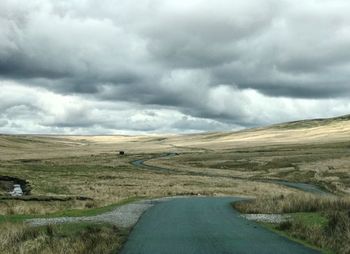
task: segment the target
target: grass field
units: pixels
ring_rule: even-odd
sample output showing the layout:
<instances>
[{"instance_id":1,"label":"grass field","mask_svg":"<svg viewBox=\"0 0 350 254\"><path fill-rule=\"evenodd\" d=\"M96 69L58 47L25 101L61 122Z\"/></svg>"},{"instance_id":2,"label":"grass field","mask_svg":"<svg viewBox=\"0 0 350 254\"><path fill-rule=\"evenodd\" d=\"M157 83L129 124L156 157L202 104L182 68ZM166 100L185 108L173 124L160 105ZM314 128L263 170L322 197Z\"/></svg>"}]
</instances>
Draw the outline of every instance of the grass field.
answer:
<instances>
[{"instance_id":1,"label":"grass field","mask_svg":"<svg viewBox=\"0 0 350 254\"><path fill-rule=\"evenodd\" d=\"M36 254L40 253L44 254L73 254L77 253L82 254L89 253L93 254L106 253L115 253L120 249L127 236L128 232L106 224L88 224L80 223L57 225L51 225L43 227L31 227L21 224L5 223L1 224L0 239L0 253L25 253Z\"/></svg>"},{"instance_id":2,"label":"grass field","mask_svg":"<svg viewBox=\"0 0 350 254\"><path fill-rule=\"evenodd\" d=\"M31 186L31 197L26 200L16 200L0 199L0 225L9 225L10 218L24 218L28 216L51 216L73 214L86 214L98 212L122 201L134 198L182 195L206 195L215 196L230 195L250 197L257 197L259 201L267 197L272 200L271 193L275 196L292 197L304 195L301 191L262 181L268 179L276 179L312 183L331 192L340 197L348 195L350 191L350 120L346 117L332 119L296 122L232 133L210 133L187 135L117 136L40 136L20 135L16 136L0 135L0 176L12 176L27 180ZM168 172L161 172L147 168L136 167L130 163L138 159L146 159L145 164L172 169ZM179 154L172 157L160 157L169 151ZM0 194L5 195L7 190L0 188ZM127 155L118 155L121 150L125 151Z\"/></svg>"}]
</instances>

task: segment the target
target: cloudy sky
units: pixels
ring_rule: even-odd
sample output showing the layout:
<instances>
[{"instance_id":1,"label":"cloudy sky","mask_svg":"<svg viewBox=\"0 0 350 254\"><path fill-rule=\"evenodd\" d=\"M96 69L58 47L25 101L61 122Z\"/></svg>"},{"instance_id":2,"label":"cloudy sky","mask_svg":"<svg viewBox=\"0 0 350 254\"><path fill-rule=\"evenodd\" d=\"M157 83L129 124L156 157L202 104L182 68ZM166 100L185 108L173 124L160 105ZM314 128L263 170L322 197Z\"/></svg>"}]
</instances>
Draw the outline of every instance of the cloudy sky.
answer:
<instances>
[{"instance_id":1,"label":"cloudy sky","mask_svg":"<svg viewBox=\"0 0 350 254\"><path fill-rule=\"evenodd\" d=\"M216 131L227 131L299 119L337 116L350 113L350 0L307 0L303 2L292 0L101 0L0 0L0 133L53 133L80 134L155 133Z\"/></svg>"}]
</instances>

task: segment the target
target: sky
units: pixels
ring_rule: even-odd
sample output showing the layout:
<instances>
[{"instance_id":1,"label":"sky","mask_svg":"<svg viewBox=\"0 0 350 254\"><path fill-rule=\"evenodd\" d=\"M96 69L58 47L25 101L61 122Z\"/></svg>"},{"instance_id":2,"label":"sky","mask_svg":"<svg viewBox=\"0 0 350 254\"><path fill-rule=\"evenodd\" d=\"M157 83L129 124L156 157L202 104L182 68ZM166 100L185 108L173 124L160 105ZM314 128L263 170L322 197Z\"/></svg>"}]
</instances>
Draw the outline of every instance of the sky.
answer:
<instances>
[{"instance_id":1,"label":"sky","mask_svg":"<svg viewBox=\"0 0 350 254\"><path fill-rule=\"evenodd\" d=\"M319 118L350 114L350 0L221 0L0 0L0 133L75 134L134 134L157 133L189 133L207 131L232 131L300 119Z\"/></svg>"}]
</instances>

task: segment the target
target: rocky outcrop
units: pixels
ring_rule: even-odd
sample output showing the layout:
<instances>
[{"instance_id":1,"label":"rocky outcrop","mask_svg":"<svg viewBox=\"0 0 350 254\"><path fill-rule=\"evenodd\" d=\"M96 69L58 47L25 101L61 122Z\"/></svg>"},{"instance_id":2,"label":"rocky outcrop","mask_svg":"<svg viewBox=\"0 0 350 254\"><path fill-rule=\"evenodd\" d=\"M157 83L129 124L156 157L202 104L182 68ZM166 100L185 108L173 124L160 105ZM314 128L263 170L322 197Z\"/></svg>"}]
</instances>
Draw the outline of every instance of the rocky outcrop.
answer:
<instances>
[{"instance_id":1,"label":"rocky outcrop","mask_svg":"<svg viewBox=\"0 0 350 254\"><path fill-rule=\"evenodd\" d=\"M8 192L9 194L12 190L13 191L15 185L19 185L22 190L24 196L25 195L30 195L31 189L30 183L26 180L15 177L9 176L0 176L0 188Z\"/></svg>"}]
</instances>

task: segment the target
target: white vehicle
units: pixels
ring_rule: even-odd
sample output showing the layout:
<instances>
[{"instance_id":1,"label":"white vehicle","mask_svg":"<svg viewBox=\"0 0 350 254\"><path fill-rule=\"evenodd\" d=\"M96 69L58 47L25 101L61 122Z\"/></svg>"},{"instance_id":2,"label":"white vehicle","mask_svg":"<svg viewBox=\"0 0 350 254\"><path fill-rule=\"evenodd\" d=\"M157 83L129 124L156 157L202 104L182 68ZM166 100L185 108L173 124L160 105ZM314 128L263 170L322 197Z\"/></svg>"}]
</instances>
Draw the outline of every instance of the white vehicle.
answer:
<instances>
[{"instance_id":1,"label":"white vehicle","mask_svg":"<svg viewBox=\"0 0 350 254\"><path fill-rule=\"evenodd\" d=\"M10 195L13 196L22 196L23 194L23 192L21 186L18 184L14 184L14 188L13 191L10 192Z\"/></svg>"}]
</instances>

